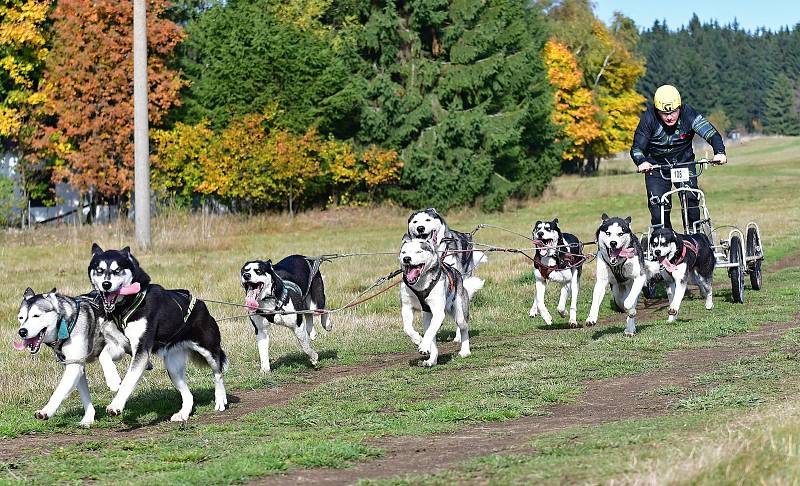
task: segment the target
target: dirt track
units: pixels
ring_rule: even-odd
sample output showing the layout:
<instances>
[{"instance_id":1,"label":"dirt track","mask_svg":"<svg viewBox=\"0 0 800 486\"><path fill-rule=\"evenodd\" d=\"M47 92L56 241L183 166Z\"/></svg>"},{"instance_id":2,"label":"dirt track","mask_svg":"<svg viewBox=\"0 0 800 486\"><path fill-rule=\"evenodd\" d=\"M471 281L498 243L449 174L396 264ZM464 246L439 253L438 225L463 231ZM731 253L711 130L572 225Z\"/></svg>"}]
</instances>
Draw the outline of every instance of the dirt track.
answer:
<instances>
[{"instance_id":1,"label":"dirt track","mask_svg":"<svg viewBox=\"0 0 800 486\"><path fill-rule=\"evenodd\" d=\"M548 408L549 415L529 417L465 428L457 433L425 437L395 437L368 442L385 450L384 456L376 460L358 463L348 469L300 469L281 476L270 476L254 481L249 484L290 485L302 484L325 485L350 484L362 478L378 479L411 474L428 474L447 469L464 460L491 454L505 454L529 451L528 442L533 435L579 426L602 424L624 419L650 417L669 413L673 398L647 392L666 386L686 386L698 375L716 369L723 363L764 352L764 347L737 348L738 353L732 353L729 345L758 342L777 338L787 329L800 326L800 316L797 322L764 325L759 331L720 339L718 347L675 352L668 354L669 368L637 375L606 379L585 383L586 389L577 402Z\"/></svg>"}]
</instances>

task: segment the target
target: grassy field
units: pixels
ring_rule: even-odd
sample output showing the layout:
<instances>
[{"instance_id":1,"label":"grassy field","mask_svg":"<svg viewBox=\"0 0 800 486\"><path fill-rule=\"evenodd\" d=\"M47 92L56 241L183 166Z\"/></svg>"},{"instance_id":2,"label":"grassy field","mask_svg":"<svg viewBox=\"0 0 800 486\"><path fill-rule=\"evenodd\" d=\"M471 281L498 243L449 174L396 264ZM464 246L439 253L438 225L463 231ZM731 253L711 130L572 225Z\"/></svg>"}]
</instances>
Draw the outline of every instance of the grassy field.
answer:
<instances>
[{"instance_id":1,"label":"grassy field","mask_svg":"<svg viewBox=\"0 0 800 486\"><path fill-rule=\"evenodd\" d=\"M338 367L373 363L377 354L408 353L401 363L307 388L280 406L267 406L230 421L200 423L213 413L213 385L207 369L190 368L188 382L195 395L195 414L187 426L156 425L177 410L180 401L159 360L139 385L122 417L107 417L104 409L111 399L97 364L89 368L93 401L98 411L94 432L77 429L82 412L77 395L65 401L58 415L45 423L32 418L52 392L62 370L47 348L34 357L12 350L17 308L25 287L76 294L88 290L87 266L92 241L111 249L133 244L132 228L126 221L108 226L43 228L36 231L0 235L0 319L0 339L9 344L0 351L0 436L21 441L20 454L0 464L0 481L42 483L87 481L118 484L165 483L229 484L298 469L343 468L384 456L375 439L453 433L481 424L549 414L551 406L577 401L591 380L633 375L663 368L670 352L718 346L720 338L757 329L762 323L797 321L799 268L770 269L775 263L800 251L800 138L760 139L730 149L728 166L710 169L701 180L715 225L759 222L766 253L764 291L746 293L746 305L731 304L727 274L716 272L715 309L707 313L700 298L685 300L677 324L666 325L666 308L640 320L636 338L623 339L624 316L612 312L606 299L601 316L612 316L612 322L594 328L566 329L566 320L556 317L552 329L526 316L534 293L529 263L522 256L495 252L478 272L487 282L472 304L472 356L465 359L444 355L443 364L430 370L417 368L414 348L403 333L395 289L353 310L334 315L332 333L321 332L314 346L322 359L314 372L286 328L273 329L271 348L273 373L261 375L251 324L244 318L219 322L231 367L225 378L230 396L252 390L275 391L310 382ZM613 484L799 482L800 334L791 329L784 336L758 343L761 354L745 353L754 344L726 345L743 356L703 373L687 385L653 388L653 399L671 398L670 412L659 417L629 418L623 409L615 422L530 436L522 453L496 455L480 454L438 473L378 480L379 484L520 483L608 482ZM277 260L288 254L396 251L409 211L394 208L312 211L298 216L210 217L168 212L155 219L153 249L133 252L154 280L165 286L191 289L200 298L243 302L237 274L243 262L256 258ZM527 234L535 220L558 217L565 230L592 241L601 213L633 217L633 229L645 232L648 220L643 183L628 161L609 161L596 178L560 177L541 199L515 204L502 213L485 215L471 209L447 214L450 225L465 232L484 222ZM323 266L329 298L335 306L346 302L397 266L396 256L385 255L337 260ZM32 434L85 434L87 440L38 452L24 449L25 435ZM525 247L526 240L486 227L475 235L480 243L517 248ZM595 264L585 267L578 310L579 323L587 317ZM238 308L209 304L216 317L241 315ZM110 430L141 427L145 433L118 439ZM553 312L557 293L551 287L547 304ZM453 332L452 322L444 324L442 336Z\"/></svg>"}]
</instances>

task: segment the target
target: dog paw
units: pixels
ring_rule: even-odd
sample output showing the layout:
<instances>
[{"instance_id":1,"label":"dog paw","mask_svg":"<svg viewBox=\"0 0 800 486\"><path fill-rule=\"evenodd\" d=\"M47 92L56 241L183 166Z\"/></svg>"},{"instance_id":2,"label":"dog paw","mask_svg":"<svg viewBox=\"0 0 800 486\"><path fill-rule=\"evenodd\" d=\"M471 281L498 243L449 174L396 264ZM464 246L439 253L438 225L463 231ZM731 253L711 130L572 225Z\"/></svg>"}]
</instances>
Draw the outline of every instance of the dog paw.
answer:
<instances>
[{"instance_id":1,"label":"dog paw","mask_svg":"<svg viewBox=\"0 0 800 486\"><path fill-rule=\"evenodd\" d=\"M528 314L530 318L534 318L538 316L538 309L535 308L537 307L533 307L529 310L529 312Z\"/></svg>"},{"instance_id":2,"label":"dog paw","mask_svg":"<svg viewBox=\"0 0 800 486\"><path fill-rule=\"evenodd\" d=\"M471 351L469 350L460 350L458 354L459 354L460 357L465 358L471 355Z\"/></svg>"},{"instance_id":3,"label":"dog paw","mask_svg":"<svg viewBox=\"0 0 800 486\"><path fill-rule=\"evenodd\" d=\"M625 330L623 333L624 337L632 337L635 335L635 331L633 331Z\"/></svg>"},{"instance_id":4,"label":"dog paw","mask_svg":"<svg viewBox=\"0 0 800 486\"><path fill-rule=\"evenodd\" d=\"M436 363L436 361L434 360L429 359L427 360L421 361L419 364L419 366L428 368L433 367Z\"/></svg>"},{"instance_id":5,"label":"dog paw","mask_svg":"<svg viewBox=\"0 0 800 486\"><path fill-rule=\"evenodd\" d=\"M705 309L708 310L712 310L714 306L713 303L709 302L705 304Z\"/></svg>"},{"instance_id":6,"label":"dog paw","mask_svg":"<svg viewBox=\"0 0 800 486\"><path fill-rule=\"evenodd\" d=\"M121 407L115 406L114 404L110 404L110 405L106 407L106 413L110 416L118 416L122 414L123 408Z\"/></svg>"},{"instance_id":7,"label":"dog paw","mask_svg":"<svg viewBox=\"0 0 800 486\"><path fill-rule=\"evenodd\" d=\"M319 359L319 357L317 353L313 353L313 354L309 356L310 361L313 366L317 366Z\"/></svg>"},{"instance_id":8,"label":"dog paw","mask_svg":"<svg viewBox=\"0 0 800 486\"><path fill-rule=\"evenodd\" d=\"M429 355L430 351L431 343L427 341L423 340L419 343L418 348L418 352L423 355Z\"/></svg>"},{"instance_id":9,"label":"dog paw","mask_svg":"<svg viewBox=\"0 0 800 486\"><path fill-rule=\"evenodd\" d=\"M570 320L569 323L569 327L572 328L578 328L579 326L579 325L576 320Z\"/></svg>"},{"instance_id":10,"label":"dog paw","mask_svg":"<svg viewBox=\"0 0 800 486\"><path fill-rule=\"evenodd\" d=\"M219 411L220 412L225 410L226 408L226 402L224 401L216 401L215 404L215 411Z\"/></svg>"},{"instance_id":11,"label":"dog paw","mask_svg":"<svg viewBox=\"0 0 800 486\"><path fill-rule=\"evenodd\" d=\"M596 320L592 320L588 319L585 321L585 325L588 327L591 327L596 325Z\"/></svg>"},{"instance_id":12,"label":"dog paw","mask_svg":"<svg viewBox=\"0 0 800 486\"><path fill-rule=\"evenodd\" d=\"M567 312L565 307L564 309L557 309L558 312L561 317L563 318L567 316Z\"/></svg>"},{"instance_id":13,"label":"dog paw","mask_svg":"<svg viewBox=\"0 0 800 486\"><path fill-rule=\"evenodd\" d=\"M552 325L552 318L553 317L547 316L548 317L542 316L544 323L548 326Z\"/></svg>"},{"instance_id":14,"label":"dog paw","mask_svg":"<svg viewBox=\"0 0 800 486\"><path fill-rule=\"evenodd\" d=\"M676 318L675 319L675 315L669 315L667 321L669 323L674 323Z\"/></svg>"},{"instance_id":15,"label":"dog paw","mask_svg":"<svg viewBox=\"0 0 800 486\"><path fill-rule=\"evenodd\" d=\"M309 333L309 337L311 341L312 341L316 340L317 336L317 334L316 329L312 328L311 332Z\"/></svg>"},{"instance_id":16,"label":"dog paw","mask_svg":"<svg viewBox=\"0 0 800 486\"><path fill-rule=\"evenodd\" d=\"M188 419L189 414L180 411L174 414L173 414L170 420L173 422L186 422Z\"/></svg>"},{"instance_id":17,"label":"dog paw","mask_svg":"<svg viewBox=\"0 0 800 486\"><path fill-rule=\"evenodd\" d=\"M35 418L39 419L40 420L47 420L49 419L49 415L46 413L42 411L36 411L35 414Z\"/></svg>"}]
</instances>

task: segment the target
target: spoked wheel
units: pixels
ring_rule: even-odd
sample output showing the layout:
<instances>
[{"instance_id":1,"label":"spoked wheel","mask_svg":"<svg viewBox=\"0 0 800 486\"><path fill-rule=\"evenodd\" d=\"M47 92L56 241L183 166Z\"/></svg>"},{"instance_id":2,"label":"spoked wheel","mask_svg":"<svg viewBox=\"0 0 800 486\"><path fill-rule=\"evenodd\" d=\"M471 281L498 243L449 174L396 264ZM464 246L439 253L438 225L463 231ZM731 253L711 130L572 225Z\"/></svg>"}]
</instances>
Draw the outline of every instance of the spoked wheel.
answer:
<instances>
[{"instance_id":1,"label":"spoked wheel","mask_svg":"<svg viewBox=\"0 0 800 486\"><path fill-rule=\"evenodd\" d=\"M748 228L747 235L747 240L746 251L748 257L755 256L761 256L761 242L756 228L752 226ZM749 271L750 282L752 290L760 290L762 287L761 258L759 258L753 262L752 267Z\"/></svg>"},{"instance_id":2,"label":"spoked wheel","mask_svg":"<svg viewBox=\"0 0 800 486\"><path fill-rule=\"evenodd\" d=\"M730 238L729 255L729 262L738 264L729 268L728 271L731 281L732 297L734 303L744 303L744 282L745 264L741 248L741 240L737 235Z\"/></svg>"},{"instance_id":3,"label":"spoked wheel","mask_svg":"<svg viewBox=\"0 0 800 486\"><path fill-rule=\"evenodd\" d=\"M654 279L652 280L648 279L643 288L642 291L643 294L646 299L651 300L656 298L656 283ZM640 242L641 246L644 253L647 254L648 248L648 243L647 235L642 235Z\"/></svg>"}]
</instances>

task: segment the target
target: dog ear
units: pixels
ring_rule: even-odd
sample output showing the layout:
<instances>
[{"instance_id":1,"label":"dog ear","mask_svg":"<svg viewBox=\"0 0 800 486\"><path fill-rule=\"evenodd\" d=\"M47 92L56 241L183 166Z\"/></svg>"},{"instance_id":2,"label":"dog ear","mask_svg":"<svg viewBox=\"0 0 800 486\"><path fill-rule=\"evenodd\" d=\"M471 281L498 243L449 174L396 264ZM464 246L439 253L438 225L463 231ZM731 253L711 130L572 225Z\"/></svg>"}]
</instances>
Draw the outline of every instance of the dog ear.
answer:
<instances>
[{"instance_id":1,"label":"dog ear","mask_svg":"<svg viewBox=\"0 0 800 486\"><path fill-rule=\"evenodd\" d=\"M625 218L625 221L629 224L630 224L632 220L631 216L629 216Z\"/></svg>"},{"instance_id":2,"label":"dog ear","mask_svg":"<svg viewBox=\"0 0 800 486\"><path fill-rule=\"evenodd\" d=\"M608 220L609 218L609 217L606 212L602 213L601 219L604 221Z\"/></svg>"},{"instance_id":3,"label":"dog ear","mask_svg":"<svg viewBox=\"0 0 800 486\"><path fill-rule=\"evenodd\" d=\"M49 293L53 294L57 293L57 290L54 286Z\"/></svg>"},{"instance_id":4,"label":"dog ear","mask_svg":"<svg viewBox=\"0 0 800 486\"><path fill-rule=\"evenodd\" d=\"M133 260L129 245L125 247L120 250L121 254L122 252L130 261L134 261Z\"/></svg>"},{"instance_id":5,"label":"dog ear","mask_svg":"<svg viewBox=\"0 0 800 486\"><path fill-rule=\"evenodd\" d=\"M559 221L558 218L554 218L552 221L552 223L554 226L558 226Z\"/></svg>"},{"instance_id":6,"label":"dog ear","mask_svg":"<svg viewBox=\"0 0 800 486\"><path fill-rule=\"evenodd\" d=\"M29 300L34 297L35 293L33 289L29 287L24 291L23 298L25 300Z\"/></svg>"},{"instance_id":7,"label":"dog ear","mask_svg":"<svg viewBox=\"0 0 800 486\"><path fill-rule=\"evenodd\" d=\"M412 240L413 238L407 233L406 232L403 236L401 243L401 245Z\"/></svg>"},{"instance_id":8,"label":"dog ear","mask_svg":"<svg viewBox=\"0 0 800 486\"><path fill-rule=\"evenodd\" d=\"M91 249L93 257L95 255L103 252L102 248L96 243L93 243Z\"/></svg>"}]
</instances>

